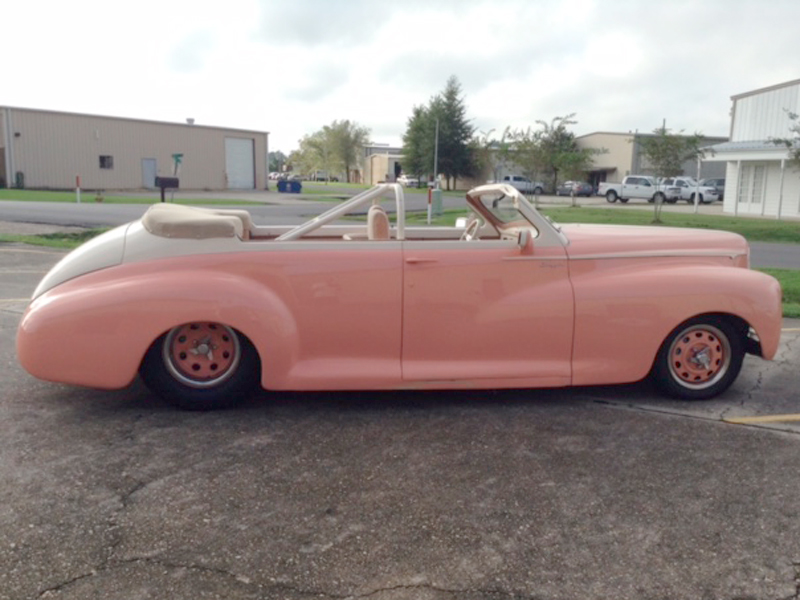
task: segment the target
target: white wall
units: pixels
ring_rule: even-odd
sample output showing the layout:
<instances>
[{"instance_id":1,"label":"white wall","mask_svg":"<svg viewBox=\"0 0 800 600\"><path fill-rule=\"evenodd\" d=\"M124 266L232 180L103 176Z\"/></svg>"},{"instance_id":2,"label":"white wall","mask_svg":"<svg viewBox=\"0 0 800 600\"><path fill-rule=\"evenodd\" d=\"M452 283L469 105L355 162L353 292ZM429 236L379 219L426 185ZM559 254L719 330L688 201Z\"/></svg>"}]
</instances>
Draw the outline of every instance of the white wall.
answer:
<instances>
[{"instance_id":1,"label":"white wall","mask_svg":"<svg viewBox=\"0 0 800 600\"><path fill-rule=\"evenodd\" d=\"M746 141L765 140L775 137L788 137L790 133L789 128L792 123L786 112L800 113L800 81L792 85L741 97L735 99L731 141Z\"/></svg>"},{"instance_id":2,"label":"white wall","mask_svg":"<svg viewBox=\"0 0 800 600\"><path fill-rule=\"evenodd\" d=\"M781 217L795 217L800 216L800 177L795 169L787 163L783 173L783 190L781 195L781 167L779 161L744 161L740 163L742 171L747 170L752 178L753 171L752 167L765 166L764 174L762 202L753 202L752 193L752 179L741 203L739 197L739 189L741 181L738 167L739 163L731 161L727 163L724 205L723 209L725 213L777 216L779 205Z\"/></svg>"}]
</instances>

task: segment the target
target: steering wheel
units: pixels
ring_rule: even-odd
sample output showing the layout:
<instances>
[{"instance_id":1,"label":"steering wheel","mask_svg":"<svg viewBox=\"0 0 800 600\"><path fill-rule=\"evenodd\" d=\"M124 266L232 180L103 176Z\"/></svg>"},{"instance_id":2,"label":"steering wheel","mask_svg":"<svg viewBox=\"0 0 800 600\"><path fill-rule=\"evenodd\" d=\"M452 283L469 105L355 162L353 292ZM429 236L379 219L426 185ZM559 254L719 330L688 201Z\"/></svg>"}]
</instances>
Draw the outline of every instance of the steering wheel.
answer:
<instances>
[{"instance_id":1,"label":"steering wheel","mask_svg":"<svg viewBox=\"0 0 800 600\"><path fill-rule=\"evenodd\" d=\"M474 239L479 239L477 233L480 228L483 224L479 218L475 218L468 223L460 239L462 241L470 241Z\"/></svg>"}]
</instances>

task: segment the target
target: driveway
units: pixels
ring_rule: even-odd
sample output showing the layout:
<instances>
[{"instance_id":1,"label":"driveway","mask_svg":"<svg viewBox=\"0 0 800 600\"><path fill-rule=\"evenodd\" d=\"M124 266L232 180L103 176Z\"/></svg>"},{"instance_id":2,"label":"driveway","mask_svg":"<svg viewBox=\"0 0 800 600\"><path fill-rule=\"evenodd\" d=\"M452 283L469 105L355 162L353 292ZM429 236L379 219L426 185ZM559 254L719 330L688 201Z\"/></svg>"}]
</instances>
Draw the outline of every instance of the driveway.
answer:
<instances>
[{"instance_id":1,"label":"driveway","mask_svg":"<svg viewBox=\"0 0 800 600\"><path fill-rule=\"evenodd\" d=\"M138 382L121 391L90 390L33 380L15 363L14 332L35 283L63 252L0 243L0 360L4 366L0 389L0 600L135 598L293 600L367 598L374 600L650 599L745 598L795 598L800 569L800 479L794 477L800 445L800 423L786 419L733 425L731 418L799 414L796 366L800 357L800 321L786 321L778 359L770 364L749 356L737 384L722 397L709 402L685 403L660 399L646 384L565 390L479 392L263 394L238 410L204 414L177 412L158 401Z\"/></svg>"}]
</instances>

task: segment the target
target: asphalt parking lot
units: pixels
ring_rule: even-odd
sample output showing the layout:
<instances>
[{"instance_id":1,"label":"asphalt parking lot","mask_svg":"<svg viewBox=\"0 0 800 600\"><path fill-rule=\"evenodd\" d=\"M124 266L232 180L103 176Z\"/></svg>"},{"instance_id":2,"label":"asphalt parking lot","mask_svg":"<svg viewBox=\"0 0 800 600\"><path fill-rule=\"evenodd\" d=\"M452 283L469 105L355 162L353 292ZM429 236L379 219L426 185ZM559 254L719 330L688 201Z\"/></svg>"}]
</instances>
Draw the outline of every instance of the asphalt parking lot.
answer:
<instances>
[{"instance_id":1,"label":"asphalt parking lot","mask_svg":"<svg viewBox=\"0 0 800 600\"><path fill-rule=\"evenodd\" d=\"M566 390L481 392L264 394L237 410L204 414L177 412L158 401L138 382L122 392L95 391L37 381L23 372L15 360L14 333L35 284L62 252L13 244L0 244L0 441L0 599L216 598L293 600L363 598L375 600L646 599L784 599L800 597L800 478L796 477L800 435L797 363L800 356L800 321L785 320L779 359L769 363L748 356L741 378L724 397L698 404L659 399L647 384Z\"/></svg>"}]
</instances>

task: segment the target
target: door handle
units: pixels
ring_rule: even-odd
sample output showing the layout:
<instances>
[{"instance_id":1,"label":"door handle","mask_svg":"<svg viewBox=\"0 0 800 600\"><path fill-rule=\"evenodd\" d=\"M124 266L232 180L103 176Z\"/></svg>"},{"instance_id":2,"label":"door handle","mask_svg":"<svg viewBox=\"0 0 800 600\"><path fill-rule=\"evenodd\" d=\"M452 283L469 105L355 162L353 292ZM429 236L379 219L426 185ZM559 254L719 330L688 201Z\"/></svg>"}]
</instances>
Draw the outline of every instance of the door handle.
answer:
<instances>
[{"instance_id":1,"label":"door handle","mask_svg":"<svg viewBox=\"0 0 800 600\"><path fill-rule=\"evenodd\" d=\"M409 264L415 264L432 263L439 262L435 259L431 258L419 258L409 257L411 258L406 258L405 262Z\"/></svg>"}]
</instances>

